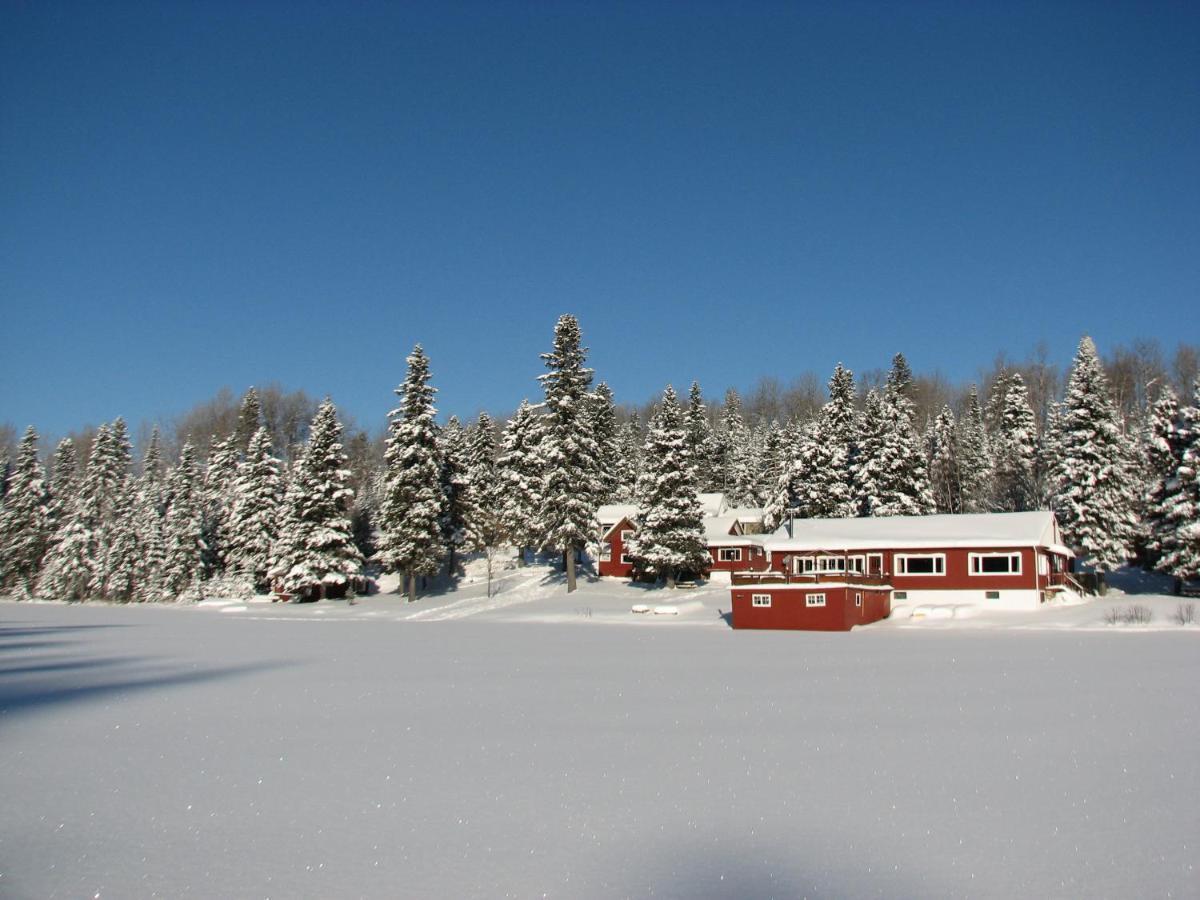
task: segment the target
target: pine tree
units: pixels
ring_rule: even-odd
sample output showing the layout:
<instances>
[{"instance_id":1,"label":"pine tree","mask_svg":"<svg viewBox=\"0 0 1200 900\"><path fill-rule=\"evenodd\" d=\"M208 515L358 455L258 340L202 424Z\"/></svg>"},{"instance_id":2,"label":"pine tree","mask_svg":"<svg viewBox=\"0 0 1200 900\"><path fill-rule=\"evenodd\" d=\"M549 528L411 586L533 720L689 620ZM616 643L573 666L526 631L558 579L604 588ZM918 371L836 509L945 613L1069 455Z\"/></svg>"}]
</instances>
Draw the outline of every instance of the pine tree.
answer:
<instances>
[{"instance_id":1,"label":"pine tree","mask_svg":"<svg viewBox=\"0 0 1200 900\"><path fill-rule=\"evenodd\" d=\"M143 457L142 472L133 489L133 530L138 539L140 552L136 567L133 599L143 602L165 600L163 582L166 563L166 535L165 531L166 489L159 430L155 426Z\"/></svg>"},{"instance_id":2,"label":"pine tree","mask_svg":"<svg viewBox=\"0 0 1200 900\"><path fill-rule=\"evenodd\" d=\"M705 547L702 511L698 500L695 479L682 412L673 388L667 387L660 407L651 422L644 450L645 465L638 485L637 500L640 512L638 526L629 549L636 575L663 578L673 587L678 577L701 575L709 568L709 556Z\"/></svg>"},{"instance_id":3,"label":"pine tree","mask_svg":"<svg viewBox=\"0 0 1200 900\"><path fill-rule=\"evenodd\" d=\"M717 451L712 427L709 420L707 406L704 401L699 383L694 381L689 392L689 401L685 416L685 422L689 451L696 467L698 488L702 491L716 490L719 484L718 466L714 458Z\"/></svg>"},{"instance_id":4,"label":"pine tree","mask_svg":"<svg viewBox=\"0 0 1200 900\"><path fill-rule=\"evenodd\" d=\"M957 437L959 478L962 512L979 513L989 510L993 493L991 452L976 385L971 385L963 417L959 422L959 433Z\"/></svg>"},{"instance_id":5,"label":"pine tree","mask_svg":"<svg viewBox=\"0 0 1200 900\"><path fill-rule=\"evenodd\" d=\"M540 356L550 371L538 377L544 385L549 420L543 443L545 468L543 520L541 529L546 548L562 552L565 558L568 593L576 589L575 554L584 548L596 530L593 464L598 451L587 424L585 408L587 392L592 380L592 370L585 367L586 349L582 347L579 325L574 316L563 314L556 323L553 350Z\"/></svg>"},{"instance_id":6,"label":"pine tree","mask_svg":"<svg viewBox=\"0 0 1200 900\"><path fill-rule=\"evenodd\" d=\"M619 464L620 450L617 440L617 424L613 393L606 383L601 382L591 394L587 405L590 428L597 450L593 468L594 496L596 504L609 503L615 501L619 488Z\"/></svg>"},{"instance_id":7,"label":"pine tree","mask_svg":"<svg viewBox=\"0 0 1200 900\"><path fill-rule=\"evenodd\" d=\"M731 388L727 390L721 418L720 428L716 435L715 450L718 480L716 487L726 495L727 502L732 506L743 505L744 498L740 495L745 479L746 459L750 452L750 432L744 421L740 398L736 390Z\"/></svg>"},{"instance_id":8,"label":"pine tree","mask_svg":"<svg viewBox=\"0 0 1200 900\"><path fill-rule=\"evenodd\" d=\"M993 455L992 482L993 486L992 509L998 511L1024 511L1037 508L1037 482L1038 435L1035 418L1024 382L1019 373L1014 372L997 380L991 403L993 427L992 449Z\"/></svg>"},{"instance_id":9,"label":"pine tree","mask_svg":"<svg viewBox=\"0 0 1200 900\"><path fill-rule=\"evenodd\" d=\"M73 440L69 437L61 440L56 448L50 471L51 512L52 526L56 528L62 517L66 515L72 504L78 489L77 478L77 452Z\"/></svg>"},{"instance_id":10,"label":"pine tree","mask_svg":"<svg viewBox=\"0 0 1200 900\"><path fill-rule=\"evenodd\" d=\"M1185 408L1181 408L1177 395L1169 385L1165 385L1148 413L1143 440L1143 459L1146 485L1142 504L1147 553L1151 562L1156 563L1161 556L1164 539L1168 539L1169 529L1165 521L1166 501L1176 485L1192 423L1187 420Z\"/></svg>"},{"instance_id":11,"label":"pine tree","mask_svg":"<svg viewBox=\"0 0 1200 900\"><path fill-rule=\"evenodd\" d=\"M162 597L169 599L178 598L202 576L205 551L204 539L202 483L194 447L189 440L180 450L180 460L168 479L167 488L168 502L164 525L164 565L161 578Z\"/></svg>"},{"instance_id":12,"label":"pine tree","mask_svg":"<svg viewBox=\"0 0 1200 900\"><path fill-rule=\"evenodd\" d=\"M542 542L538 524L542 509L542 490L544 478L544 466L540 451L542 436L542 421L527 400L523 400L515 415L508 423L503 432L497 461L501 520L502 530L518 548L518 557L523 564L525 548L536 546Z\"/></svg>"},{"instance_id":13,"label":"pine tree","mask_svg":"<svg viewBox=\"0 0 1200 900\"><path fill-rule=\"evenodd\" d=\"M278 525L284 490L279 461L273 455L270 434L261 426L250 440L244 461L239 464L232 492L233 498L228 533L228 565L235 571L250 576L257 591L264 591L270 587L269 573L272 549L279 534Z\"/></svg>"},{"instance_id":14,"label":"pine tree","mask_svg":"<svg viewBox=\"0 0 1200 900\"><path fill-rule=\"evenodd\" d=\"M440 481L445 500L442 524L442 538L447 550L447 571L452 576L456 573L458 549L464 545L466 538L466 520L468 504L467 440L458 418L452 415L438 434L438 454L441 462Z\"/></svg>"},{"instance_id":15,"label":"pine tree","mask_svg":"<svg viewBox=\"0 0 1200 900\"><path fill-rule=\"evenodd\" d=\"M429 363L419 343L407 359L408 370L403 385L396 390L401 399L401 407L391 412L386 452L386 482L379 518L379 548L376 555L388 571L400 571L407 578L409 601L416 600L416 578L436 574L440 569L445 552L441 529L446 503L440 480L441 462L438 455L433 398L436 389L429 385Z\"/></svg>"},{"instance_id":16,"label":"pine tree","mask_svg":"<svg viewBox=\"0 0 1200 900\"><path fill-rule=\"evenodd\" d=\"M953 412L948 405L944 407L932 423L928 434L930 481L936 508L939 513L958 513L962 511L962 495L959 459L958 430Z\"/></svg>"},{"instance_id":17,"label":"pine tree","mask_svg":"<svg viewBox=\"0 0 1200 900\"><path fill-rule=\"evenodd\" d=\"M636 491L637 479L641 469L641 453L644 440L636 413L619 428L618 437L619 456L616 471L617 493L615 499L620 502L631 501Z\"/></svg>"},{"instance_id":18,"label":"pine tree","mask_svg":"<svg viewBox=\"0 0 1200 900\"><path fill-rule=\"evenodd\" d=\"M1110 398L1107 381L1092 339L1085 336L1081 341L1071 372L1056 431L1057 459L1054 506L1065 535L1085 560L1100 570L1109 570L1125 563L1130 551L1135 523L1133 513L1135 505L1129 462L1116 410Z\"/></svg>"},{"instance_id":19,"label":"pine tree","mask_svg":"<svg viewBox=\"0 0 1200 900\"><path fill-rule=\"evenodd\" d=\"M103 586L103 598L110 601L127 602L133 599L136 591L143 558L143 547L141 537L136 529L134 516L136 492L134 479L131 474L126 474L121 486L115 491L111 519L108 528L105 567L106 576Z\"/></svg>"},{"instance_id":20,"label":"pine tree","mask_svg":"<svg viewBox=\"0 0 1200 900\"><path fill-rule=\"evenodd\" d=\"M0 586L15 593L18 599L30 596L49 545L51 530L50 499L43 469L38 454L38 435L34 426L29 426L18 448L15 466L8 478L0 524Z\"/></svg>"},{"instance_id":21,"label":"pine tree","mask_svg":"<svg viewBox=\"0 0 1200 900\"><path fill-rule=\"evenodd\" d=\"M224 571L228 563L229 549L227 545L229 522L234 499L233 486L237 476L239 453L235 436L224 439L213 438L204 477L203 504L204 536L206 549L205 570L208 578Z\"/></svg>"},{"instance_id":22,"label":"pine tree","mask_svg":"<svg viewBox=\"0 0 1200 900\"><path fill-rule=\"evenodd\" d=\"M490 597L496 551L506 538L502 511L503 503L497 465L497 449L493 422L486 412L481 412L469 435L467 454L468 489L467 494L467 512L465 526L465 545L470 551L483 553L487 566L487 592Z\"/></svg>"},{"instance_id":23,"label":"pine tree","mask_svg":"<svg viewBox=\"0 0 1200 900\"><path fill-rule=\"evenodd\" d=\"M250 444L262 424L262 412L260 398L256 388L252 386L247 391L242 400L234 433L232 437L232 446L239 457L244 458L249 451Z\"/></svg>"},{"instance_id":24,"label":"pine tree","mask_svg":"<svg viewBox=\"0 0 1200 900\"><path fill-rule=\"evenodd\" d=\"M279 581L284 591L292 594L324 596L328 587L344 585L361 570L362 558L354 543L348 514L353 492L348 486L350 474L341 439L342 429L334 404L328 397L319 407L310 427L308 444L296 465L291 484L284 500L287 511L272 557L273 563L268 576Z\"/></svg>"},{"instance_id":25,"label":"pine tree","mask_svg":"<svg viewBox=\"0 0 1200 900\"><path fill-rule=\"evenodd\" d=\"M125 518L130 504L124 494L127 484L126 479L131 467L131 447L123 419L118 418L108 427L103 426L96 432L82 490L88 504L91 517L91 580L88 587L88 595L96 597L105 597L109 594L108 582L122 556L113 553L114 544L127 539L123 532L129 525Z\"/></svg>"},{"instance_id":26,"label":"pine tree","mask_svg":"<svg viewBox=\"0 0 1200 900\"><path fill-rule=\"evenodd\" d=\"M1193 396L1191 404L1180 408L1176 421L1174 436L1179 462L1164 488L1159 515L1161 519L1160 532L1161 557L1158 569L1180 578L1193 578L1200 574L1200 377L1193 384Z\"/></svg>"}]
</instances>

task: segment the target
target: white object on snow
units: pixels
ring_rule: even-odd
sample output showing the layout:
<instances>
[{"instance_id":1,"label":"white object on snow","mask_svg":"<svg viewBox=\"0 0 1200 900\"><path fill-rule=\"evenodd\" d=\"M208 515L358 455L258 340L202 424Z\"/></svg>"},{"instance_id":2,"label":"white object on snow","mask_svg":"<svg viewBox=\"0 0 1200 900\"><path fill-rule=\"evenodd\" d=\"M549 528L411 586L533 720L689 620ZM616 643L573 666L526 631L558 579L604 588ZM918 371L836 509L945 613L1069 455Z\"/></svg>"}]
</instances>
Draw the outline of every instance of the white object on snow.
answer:
<instances>
[{"instance_id":1,"label":"white object on snow","mask_svg":"<svg viewBox=\"0 0 1200 900\"><path fill-rule=\"evenodd\" d=\"M655 615L677 615L679 611L677 607L673 606L662 605L654 607L653 611Z\"/></svg>"},{"instance_id":2,"label":"white object on snow","mask_svg":"<svg viewBox=\"0 0 1200 900\"><path fill-rule=\"evenodd\" d=\"M636 604L631 607L631 613L644 614L651 612L651 606L644 604Z\"/></svg>"}]
</instances>

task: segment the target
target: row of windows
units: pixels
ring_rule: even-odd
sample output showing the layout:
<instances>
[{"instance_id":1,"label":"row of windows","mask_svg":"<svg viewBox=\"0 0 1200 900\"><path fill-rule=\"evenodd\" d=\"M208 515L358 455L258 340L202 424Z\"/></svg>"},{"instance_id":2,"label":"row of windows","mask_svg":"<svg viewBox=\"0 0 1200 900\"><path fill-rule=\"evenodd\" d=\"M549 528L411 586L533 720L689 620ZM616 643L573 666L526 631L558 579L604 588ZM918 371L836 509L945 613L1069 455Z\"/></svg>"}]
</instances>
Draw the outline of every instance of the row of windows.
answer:
<instances>
[{"instance_id":1,"label":"row of windows","mask_svg":"<svg viewBox=\"0 0 1200 900\"><path fill-rule=\"evenodd\" d=\"M1021 553L969 553L968 558L968 572L972 575L1021 575ZM945 554L897 554L895 558L896 574L901 575L931 575L940 576L946 574L946 561Z\"/></svg>"},{"instance_id":2,"label":"row of windows","mask_svg":"<svg viewBox=\"0 0 1200 900\"><path fill-rule=\"evenodd\" d=\"M805 603L806 607L826 607L826 597L825 593L810 593L805 595ZM752 607L772 607L772 598L770 594L751 594ZM856 595L856 605L861 606L862 598L861 592Z\"/></svg>"}]
</instances>

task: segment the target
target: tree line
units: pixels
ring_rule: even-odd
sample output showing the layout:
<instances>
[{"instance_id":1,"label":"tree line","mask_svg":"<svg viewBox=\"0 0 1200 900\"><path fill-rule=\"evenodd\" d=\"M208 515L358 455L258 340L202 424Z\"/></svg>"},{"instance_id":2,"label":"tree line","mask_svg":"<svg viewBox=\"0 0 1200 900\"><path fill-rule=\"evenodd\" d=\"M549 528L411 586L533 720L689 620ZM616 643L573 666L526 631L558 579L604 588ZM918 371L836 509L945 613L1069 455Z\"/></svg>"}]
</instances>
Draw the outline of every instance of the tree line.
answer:
<instances>
[{"instance_id":1,"label":"tree line","mask_svg":"<svg viewBox=\"0 0 1200 900\"><path fill-rule=\"evenodd\" d=\"M1054 509L1069 543L1089 565L1108 570L1133 559L1183 578L1200 571L1197 470L1200 453L1200 379L1181 400L1160 366L1126 366L1150 380L1136 391L1109 375L1089 337L1082 339L1061 395L1040 396L1019 367L1000 368L982 394L973 385L956 404L929 405L930 391L898 353L886 373L864 380L838 364L819 405L783 421L750 414L735 390L714 409L694 382L684 402L669 385L658 402L644 412L618 408L607 384L594 384L577 319L565 314L556 323L539 402L526 401L500 425L484 412L465 426L454 416L439 426L429 360L420 345L413 348L381 446L358 430L349 441L332 400L317 404L305 429L296 422L306 397L250 389L220 427L209 430L204 454L189 436L170 465L159 430L150 431L138 466L123 419L97 428L83 454L69 437L43 462L35 428L28 428L5 478L0 520L0 584L16 596L141 602L269 590L313 598L355 589L365 566L400 573L410 600L429 576L458 572L464 554L481 554L491 564L508 548L548 550L561 557L570 590L575 588L577 556L599 542L595 511L610 501L636 503L640 524L629 551L639 577L672 581L707 569L699 492L723 491L732 505L763 509L767 528L793 517L883 516Z\"/></svg>"}]
</instances>

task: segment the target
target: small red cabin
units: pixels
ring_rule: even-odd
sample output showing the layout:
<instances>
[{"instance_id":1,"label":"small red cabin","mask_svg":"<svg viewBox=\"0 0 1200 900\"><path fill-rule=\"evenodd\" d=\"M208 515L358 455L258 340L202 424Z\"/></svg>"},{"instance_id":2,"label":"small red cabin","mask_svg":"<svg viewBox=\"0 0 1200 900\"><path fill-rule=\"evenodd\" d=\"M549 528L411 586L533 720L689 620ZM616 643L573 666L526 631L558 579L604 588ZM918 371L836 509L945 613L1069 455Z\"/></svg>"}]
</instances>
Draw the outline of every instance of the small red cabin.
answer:
<instances>
[{"instance_id":1,"label":"small red cabin","mask_svg":"<svg viewBox=\"0 0 1200 900\"><path fill-rule=\"evenodd\" d=\"M732 626L737 629L765 629L847 631L857 625L864 625L886 618L890 613L891 588L886 585L873 585L833 581L823 583L811 580L800 583L755 583L735 576L732 592Z\"/></svg>"}]
</instances>

